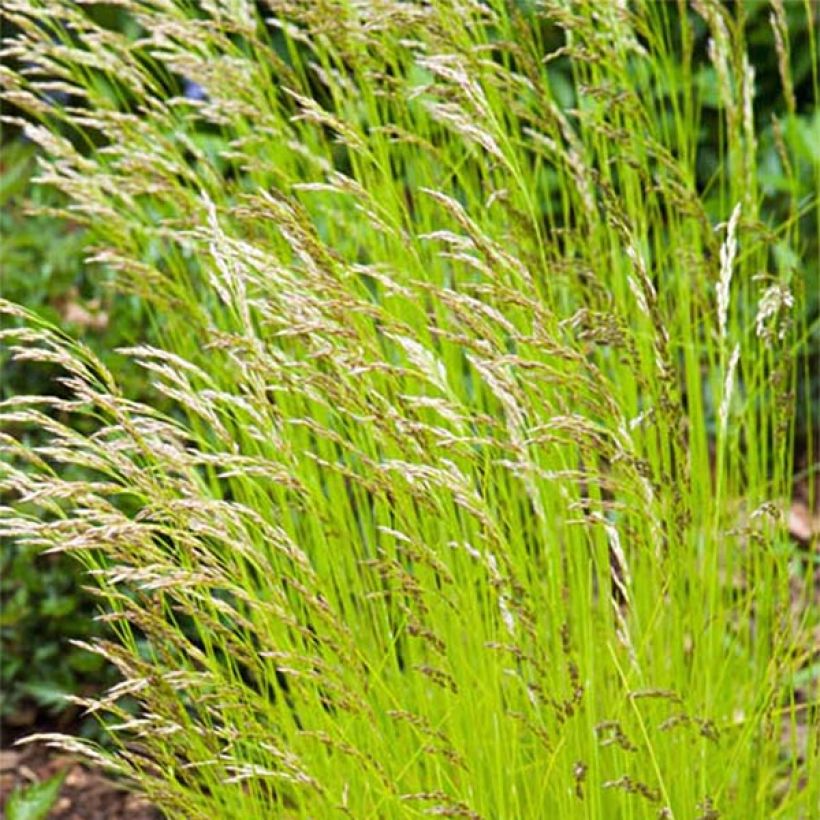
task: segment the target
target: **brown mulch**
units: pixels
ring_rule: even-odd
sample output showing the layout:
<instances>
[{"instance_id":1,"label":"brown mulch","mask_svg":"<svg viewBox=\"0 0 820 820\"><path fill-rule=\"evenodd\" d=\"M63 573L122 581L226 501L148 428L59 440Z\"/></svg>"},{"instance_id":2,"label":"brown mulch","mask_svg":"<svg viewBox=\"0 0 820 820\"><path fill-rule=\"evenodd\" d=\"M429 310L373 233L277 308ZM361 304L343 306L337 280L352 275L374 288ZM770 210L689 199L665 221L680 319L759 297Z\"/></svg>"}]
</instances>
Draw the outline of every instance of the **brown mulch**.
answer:
<instances>
[{"instance_id":1,"label":"brown mulch","mask_svg":"<svg viewBox=\"0 0 820 820\"><path fill-rule=\"evenodd\" d=\"M50 820L159 820L163 816L141 797L130 793L98 771L92 771L71 756L49 749L41 744L34 743L23 746L0 750L0 807L4 807L9 796L16 787L29 785L49 778L64 770L68 771L55 804L48 816Z\"/></svg>"}]
</instances>

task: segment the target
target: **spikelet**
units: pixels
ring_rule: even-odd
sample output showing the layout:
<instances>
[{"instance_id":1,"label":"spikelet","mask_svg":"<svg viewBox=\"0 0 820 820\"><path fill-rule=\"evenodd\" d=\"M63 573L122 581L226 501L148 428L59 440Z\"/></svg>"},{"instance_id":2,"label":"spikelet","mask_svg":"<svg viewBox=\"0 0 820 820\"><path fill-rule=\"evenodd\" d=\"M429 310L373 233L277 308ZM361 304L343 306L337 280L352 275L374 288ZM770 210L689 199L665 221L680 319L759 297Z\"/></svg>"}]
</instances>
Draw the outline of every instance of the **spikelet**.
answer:
<instances>
[{"instance_id":1,"label":"spikelet","mask_svg":"<svg viewBox=\"0 0 820 820\"><path fill-rule=\"evenodd\" d=\"M721 339L725 339L727 332L731 283L733 274L735 257L737 252L737 228L741 211L741 205L739 202L733 210L726 229L726 236L720 250L720 268L718 280L716 287L719 332Z\"/></svg>"},{"instance_id":2,"label":"spikelet","mask_svg":"<svg viewBox=\"0 0 820 820\"><path fill-rule=\"evenodd\" d=\"M788 110L793 115L796 111L796 102L792 79L792 74L789 63L788 30L785 11L782 0L770 0L773 11L770 17L770 24L773 32L778 60L778 68Z\"/></svg>"}]
</instances>

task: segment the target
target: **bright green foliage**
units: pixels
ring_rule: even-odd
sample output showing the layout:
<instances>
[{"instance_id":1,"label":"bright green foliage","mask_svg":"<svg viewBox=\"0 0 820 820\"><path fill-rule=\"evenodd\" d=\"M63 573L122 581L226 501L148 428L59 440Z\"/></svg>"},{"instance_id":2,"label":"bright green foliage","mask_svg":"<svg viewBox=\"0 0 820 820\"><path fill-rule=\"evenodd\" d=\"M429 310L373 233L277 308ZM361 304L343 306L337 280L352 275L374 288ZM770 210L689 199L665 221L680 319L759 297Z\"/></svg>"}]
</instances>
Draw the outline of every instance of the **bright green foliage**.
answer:
<instances>
[{"instance_id":1,"label":"bright green foliage","mask_svg":"<svg viewBox=\"0 0 820 820\"><path fill-rule=\"evenodd\" d=\"M43 820L48 817L49 812L56 802L59 796L60 789L67 773L62 772L44 781L33 784L23 788L17 788L10 795L4 808L6 820Z\"/></svg>"},{"instance_id":2,"label":"bright green foliage","mask_svg":"<svg viewBox=\"0 0 820 820\"><path fill-rule=\"evenodd\" d=\"M136 402L94 353L18 306L4 310L25 325L5 332L18 359L62 366L70 395L6 402L4 421L45 428L50 443L30 447L5 438L10 459L3 486L20 499L4 511L3 530L23 542L75 553L92 569L117 640L95 648L120 669L124 682L90 707L122 718L113 767L136 780L171 817L718 817L807 816L820 797L816 745L801 741L816 725L816 704L795 702L796 676L806 671L815 612L792 594L812 574L789 544L782 512L791 487L796 376L811 333L803 317L805 226L817 226L818 204L782 140L787 212L780 224L764 224L753 78L739 20L707 0L686 11L665 3L295 2L186 2L125 0L142 29L137 40L97 27L76 2L15 0L10 11L23 34L9 54L35 62L60 82L6 71L7 98L45 124L26 128L49 158L41 176L69 196L73 218L88 225L120 287L152 303L162 346L130 349L172 409ZM789 123L798 115L788 62L788 25L777 2L773 8ZM704 181L701 143L707 108L717 112L718 152ZM694 51L695 26L709 28L709 58ZM205 100L178 96L183 76L204 88ZM84 105L57 108L43 96L57 89ZM136 719L119 709L124 696L140 703ZM708 58L714 86L696 83ZM567 61L569 74L550 74L555 60Z\"/></svg>"}]
</instances>

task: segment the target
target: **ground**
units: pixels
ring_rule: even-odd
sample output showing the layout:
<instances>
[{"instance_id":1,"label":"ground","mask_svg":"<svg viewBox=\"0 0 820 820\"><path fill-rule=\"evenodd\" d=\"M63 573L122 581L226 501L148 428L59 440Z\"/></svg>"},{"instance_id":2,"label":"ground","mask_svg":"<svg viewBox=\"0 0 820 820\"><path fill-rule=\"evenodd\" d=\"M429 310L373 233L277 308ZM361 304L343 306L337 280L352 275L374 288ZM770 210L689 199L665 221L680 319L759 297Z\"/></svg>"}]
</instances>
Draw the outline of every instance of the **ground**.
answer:
<instances>
[{"instance_id":1,"label":"ground","mask_svg":"<svg viewBox=\"0 0 820 820\"><path fill-rule=\"evenodd\" d=\"M41 744L31 744L0 751L0 805L4 806L13 788L50 778L62 770L69 770L57 801L48 816L50 820L130 820L158 820L162 816L141 798L122 789L122 787L99 772L92 771L71 757L47 748Z\"/></svg>"}]
</instances>

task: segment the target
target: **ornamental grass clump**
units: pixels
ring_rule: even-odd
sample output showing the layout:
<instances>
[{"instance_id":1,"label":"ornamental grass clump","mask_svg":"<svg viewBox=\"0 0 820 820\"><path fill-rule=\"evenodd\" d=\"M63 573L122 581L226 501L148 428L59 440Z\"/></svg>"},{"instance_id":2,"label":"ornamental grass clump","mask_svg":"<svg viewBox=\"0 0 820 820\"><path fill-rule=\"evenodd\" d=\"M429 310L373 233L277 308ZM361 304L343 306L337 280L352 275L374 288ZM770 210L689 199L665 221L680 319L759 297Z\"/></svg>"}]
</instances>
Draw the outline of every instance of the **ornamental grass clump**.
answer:
<instances>
[{"instance_id":1,"label":"ornamental grass clump","mask_svg":"<svg viewBox=\"0 0 820 820\"><path fill-rule=\"evenodd\" d=\"M17 304L4 303L4 339L17 359L58 372L53 396L14 397L3 404L2 532L25 543L77 555L98 595L112 638L87 646L119 669L121 683L82 705L108 720L112 750L74 739L50 738L105 765L145 792L171 818L337 817L807 817L820 798L814 703L797 703L794 678L811 662L812 605L794 606L792 578L810 574L788 542L782 507L791 490L796 376L807 336L800 265L784 271L772 261L776 242L799 257L806 214L817 214L817 199L794 199L782 224L767 222L758 176L754 77L744 45L743 3L732 12L718 3L430 2L121 0L129 25L104 28L91 1L8 0L5 11L18 32L4 44L6 112L42 150L40 178L70 198L64 214L97 237L91 263L116 272L116 287L149 303L159 344L120 351L149 372L156 401L137 403L93 352ZM720 152L709 180L699 178L705 93L693 80L699 61L714 67ZM776 2L772 19L788 84L788 27ZM26 444L32 426L48 432L47 444ZM705 27L709 50L694 47Z\"/></svg>"}]
</instances>

